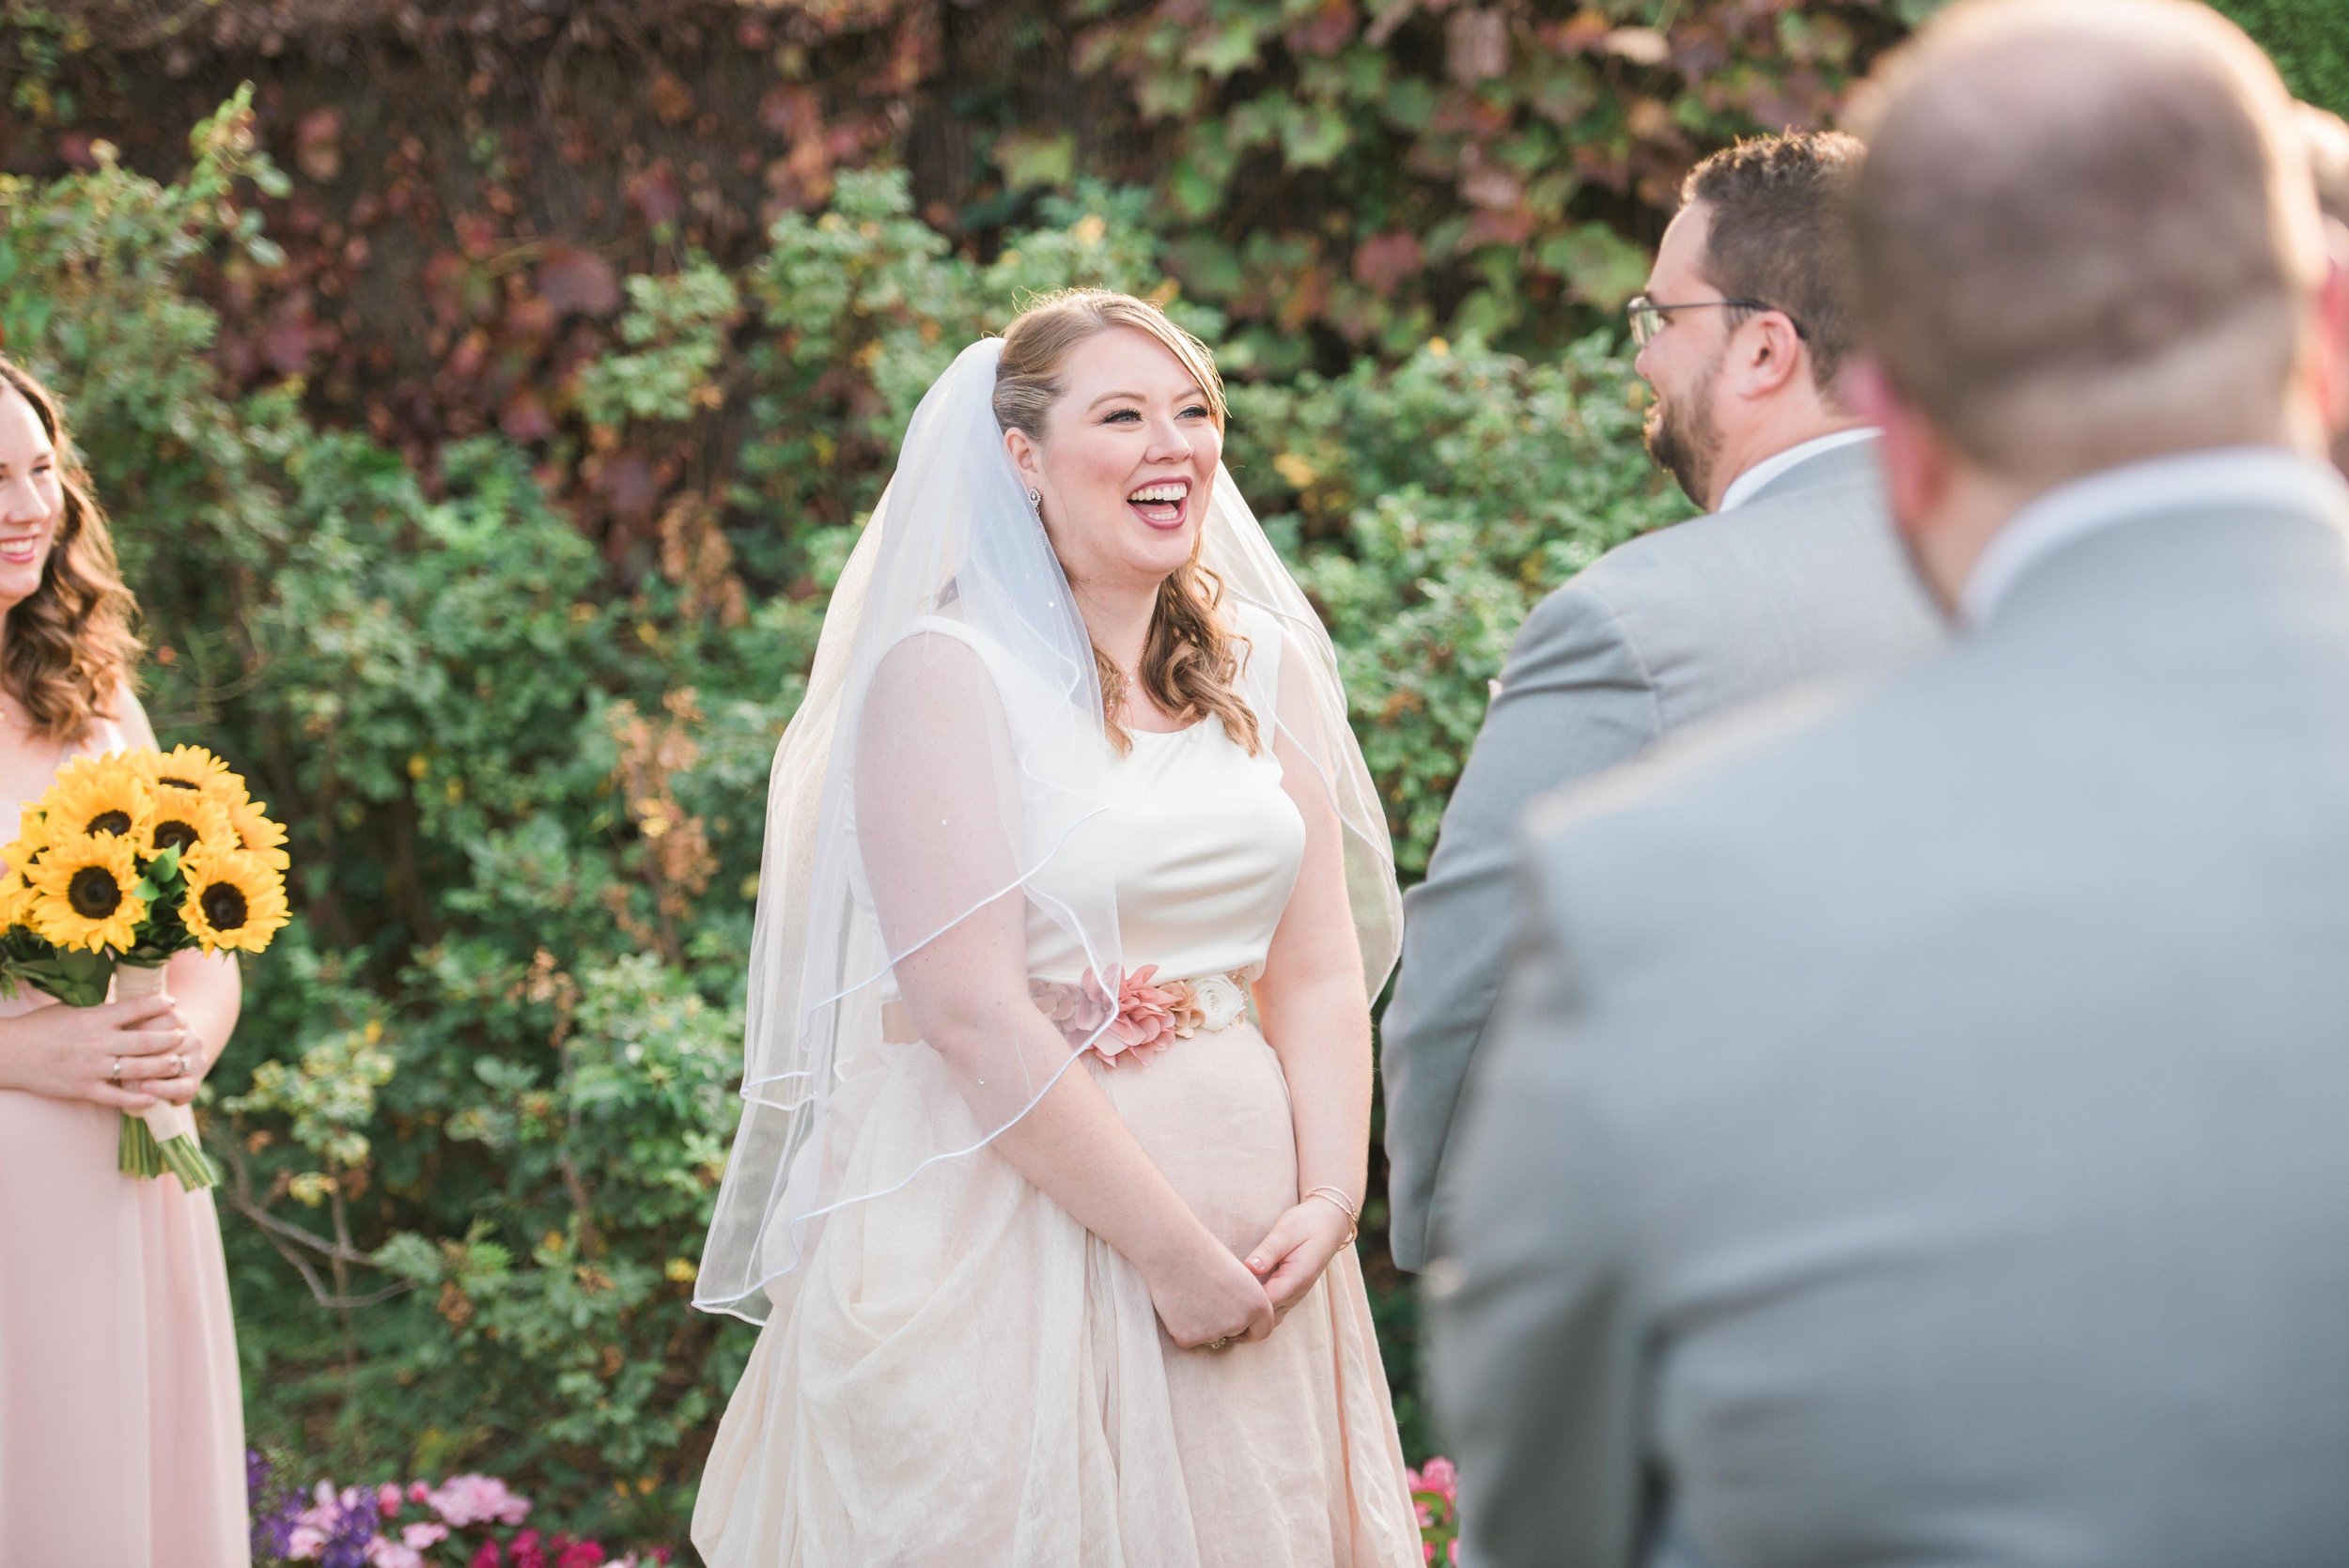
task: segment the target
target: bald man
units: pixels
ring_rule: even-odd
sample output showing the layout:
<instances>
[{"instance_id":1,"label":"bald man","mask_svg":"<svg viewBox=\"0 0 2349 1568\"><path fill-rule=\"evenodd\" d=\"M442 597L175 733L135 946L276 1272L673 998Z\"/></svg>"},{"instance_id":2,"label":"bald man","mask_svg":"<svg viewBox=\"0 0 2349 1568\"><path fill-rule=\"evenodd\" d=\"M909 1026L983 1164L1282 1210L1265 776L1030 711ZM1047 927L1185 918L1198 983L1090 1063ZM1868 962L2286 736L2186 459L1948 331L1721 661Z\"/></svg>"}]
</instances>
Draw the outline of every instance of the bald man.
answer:
<instances>
[{"instance_id":1,"label":"bald man","mask_svg":"<svg viewBox=\"0 0 2349 1568\"><path fill-rule=\"evenodd\" d=\"M1982 0L1949 9L1882 78L1883 111L1855 197L1856 408L1881 429L1889 501L1910 554L1962 631L1949 649L1888 678L1753 718L1535 810L1522 860L1524 939L1463 1131L1464 1171L1431 1305L1434 1391L1462 1474L1462 1514L1479 1568L1812 1568L1830 1564L2103 1568L2308 1568L2349 1560L2349 490L2324 459L2335 380L2323 341L2349 322L2349 290L2326 259L2303 142L2275 71L2232 24L2185 0Z\"/></svg>"}]
</instances>

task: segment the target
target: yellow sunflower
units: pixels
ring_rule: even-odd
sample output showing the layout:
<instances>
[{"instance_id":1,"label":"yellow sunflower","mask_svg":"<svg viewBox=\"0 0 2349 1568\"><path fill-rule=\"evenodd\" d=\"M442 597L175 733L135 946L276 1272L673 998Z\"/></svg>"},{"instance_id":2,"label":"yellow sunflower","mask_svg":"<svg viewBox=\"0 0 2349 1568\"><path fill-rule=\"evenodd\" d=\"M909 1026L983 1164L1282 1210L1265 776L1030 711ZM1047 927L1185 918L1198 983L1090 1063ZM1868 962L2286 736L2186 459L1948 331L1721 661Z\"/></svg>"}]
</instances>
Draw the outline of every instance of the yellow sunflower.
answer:
<instances>
[{"instance_id":1,"label":"yellow sunflower","mask_svg":"<svg viewBox=\"0 0 2349 1568\"><path fill-rule=\"evenodd\" d=\"M150 752L137 755L138 766L153 786L160 790L182 790L221 799L244 793L243 782L220 758L201 746L180 745L167 753Z\"/></svg>"},{"instance_id":2,"label":"yellow sunflower","mask_svg":"<svg viewBox=\"0 0 2349 1568\"><path fill-rule=\"evenodd\" d=\"M107 834L68 840L49 846L33 868L29 878L33 887L29 924L37 934L60 947L95 952L109 946L126 950L134 945L136 926L147 915L147 905L134 893L140 879L132 842L127 838Z\"/></svg>"},{"instance_id":3,"label":"yellow sunflower","mask_svg":"<svg viewBox=\"0 0 2349 1568\"><path fill-rule=\"evenodd\" d=\"M42 802L47 811L42 831L51 838L103 833L134 838L152 812L155 793L138 770L110 759L78 759L62 770Z\"/></svg>"},{"instance_id":4,"label":"yellow sunflower","mask_svg":"<svg viewBox=\"0 0 2349 1568\"><path fill-rule=\"evenodd\" d=\"M26 856L27 862L58 835L52 828L39 800L26 802L21 811L18 842Z\"/></svg>"},{"instance_id":5,"label":"yellow sunflower","mask_svg":"<svg viewBox=\"0 0 2349 1568\"><path fill-rule=\"evenodd\" d=\"M266 815L266 805L247 799L226 808L228 818L241 849L257 857L280 874L289 868L290 859L284 847L288 839L286 829Z\"/></svg>"},{"instance_id":6,"label":"yellow sunflower","mask_svg":"<svg viewBox=\"0 0 2349 1568\"><path fill-rule=\"evenodd\" d=\"M197 851L188 863L188 893L180 913L188 930L207 955L232 950L258 953L290 919L281 877L260 856L240 849L205 849Z\"/></svg>"},{"instance_id":7,"label":"yellow sunflower","mask_svg":"<svg viewBox=\"0 0 2349 1568\"><path fill-rule=\"evenodd\" d=\"M157 790L154 806L132 840L142 857L150 859L172 847L180 849L184 858L200 846L227 850L240 847L240 838L226 809L219 801L198 794L167 788Z\"/></svg>"},{"instance_id":8,"label":"yellow sunflower","mask_svg":"<svg viewBox=\"0 0 2349 1568\"><path fill-rule=\"evenodd\" d=\"M35 891L21 873L13 869L0 871L0 930L29 925Z\"/></svg>"}]
</instances>

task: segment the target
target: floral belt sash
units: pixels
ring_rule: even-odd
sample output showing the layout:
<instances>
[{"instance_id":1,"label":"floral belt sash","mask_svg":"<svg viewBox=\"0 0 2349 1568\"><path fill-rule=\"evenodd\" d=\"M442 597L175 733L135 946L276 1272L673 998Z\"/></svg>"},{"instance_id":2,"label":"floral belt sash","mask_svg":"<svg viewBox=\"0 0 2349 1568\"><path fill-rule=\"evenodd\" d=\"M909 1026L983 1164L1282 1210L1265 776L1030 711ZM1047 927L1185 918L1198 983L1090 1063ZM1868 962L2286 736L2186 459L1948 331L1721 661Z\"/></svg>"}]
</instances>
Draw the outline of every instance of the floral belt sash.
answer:
<instances>
[{"instance_id":1,"label":"floral belt sash","mask_svg":"<svg viewBox=\"0 0 2349 1568\"><path fill-rule=\"evenodd\" d=\"M1088 1042L1106 1065L1114 1065L1124 1057L1144 1060L1181 1039L1231 1027L1248 1016L1251 978L1244 970L1165 982L1156 981L1157 966L1151 964L1120 978L1113 994L1097 974L1088 973L1080 984L1032 979L1028 986L1037 1008L1075 1046ZM882 1007L882 1038L893 1044L915 1043L920 1037L907 1003L893 1001Z\"/></svg>"}]
</instances>

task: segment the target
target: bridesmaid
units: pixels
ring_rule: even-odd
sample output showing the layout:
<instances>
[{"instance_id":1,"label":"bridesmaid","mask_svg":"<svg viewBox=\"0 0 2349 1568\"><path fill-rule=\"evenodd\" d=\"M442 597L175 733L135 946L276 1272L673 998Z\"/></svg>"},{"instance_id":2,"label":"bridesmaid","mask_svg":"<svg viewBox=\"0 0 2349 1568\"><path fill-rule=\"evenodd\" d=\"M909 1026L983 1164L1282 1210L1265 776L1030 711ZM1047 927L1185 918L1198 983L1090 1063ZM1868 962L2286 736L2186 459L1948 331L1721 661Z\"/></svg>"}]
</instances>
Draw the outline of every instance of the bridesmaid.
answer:
<instances>
[{"instance_id":1,"label":"bridesmaid","mask_svg":"<svg viewBox=\"0 0 2349 1568\"><path fill-rule=\"evenodd\" d=\"M117 1172L117 1114L163 1100L187 1104L227 1039L240 1009L240 981L233 961L186 953L170 961L171 997L70 1010L33 993L0 1001L0 1564L149 1568L241 1568L249 1561L237 1355L213 1196ZM135 602L119 577L106 520L90 496L54 398L21 368L0 356L0 825L12 833L22 803L41 794L68 756L155 743L132 690Z\"/></svg>"}]
</instances>

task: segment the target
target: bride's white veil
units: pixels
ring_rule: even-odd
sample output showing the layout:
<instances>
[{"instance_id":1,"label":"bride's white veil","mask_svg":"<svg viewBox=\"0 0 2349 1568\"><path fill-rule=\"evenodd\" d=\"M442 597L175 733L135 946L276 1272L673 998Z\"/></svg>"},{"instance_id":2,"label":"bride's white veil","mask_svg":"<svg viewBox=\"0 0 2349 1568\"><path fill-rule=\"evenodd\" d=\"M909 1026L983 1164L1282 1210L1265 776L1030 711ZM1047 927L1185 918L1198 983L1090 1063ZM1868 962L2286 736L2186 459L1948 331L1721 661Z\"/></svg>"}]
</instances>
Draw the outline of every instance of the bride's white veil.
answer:
<instances>
[{"instance_id":1,"label":"bride's white veil","mask_svg":"<svg viewBox=\"0 0 2349 1568\"><path fill-rule=\"evenodd\" d=\"M797 1267L825 1215L902 1187L929 1164L972 1154L1019 1120L1106 1026L1105 1017L1038 1055L1035 1030L1007 1029L981 1060L957 1062L951 1100L858 1145L852 1086L890 1072L894 1054L927 1050L893 1026L893 967L1000 899L1019 899L1032 932L1044 921L1112 993L1127 970L1110 866L1068 847L1072 831L1103 807L1112 759L1092 645L1059 562L1005 452L992 405L1001 338L967 348L925 396L906 434L898 466L832 594L806 696L781 741L772 771L748 988L743 1110L697 1277L694 1305L763 1322L776 1283ZM1350 729L1330 639L1227 474L1218 470L1200 559L1223 583L1226 614L1252 605L1283 635L1277 714L1258 714L1312 768L1345 830L1346 877L1370 998L1384 985L1399 942L1400 907L1384 818Z\"/></svg>"}]
</instances>

